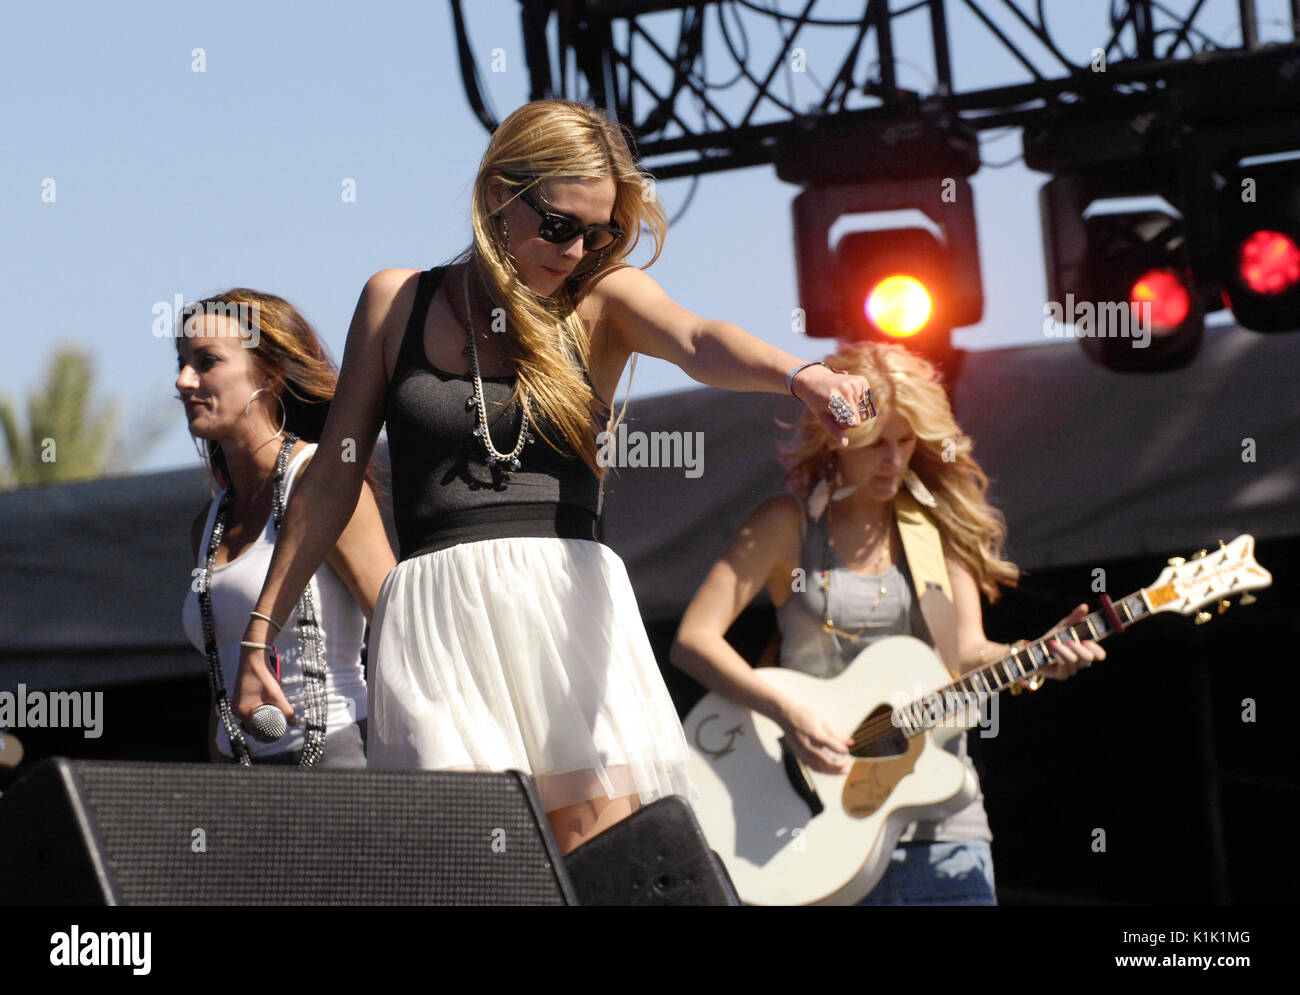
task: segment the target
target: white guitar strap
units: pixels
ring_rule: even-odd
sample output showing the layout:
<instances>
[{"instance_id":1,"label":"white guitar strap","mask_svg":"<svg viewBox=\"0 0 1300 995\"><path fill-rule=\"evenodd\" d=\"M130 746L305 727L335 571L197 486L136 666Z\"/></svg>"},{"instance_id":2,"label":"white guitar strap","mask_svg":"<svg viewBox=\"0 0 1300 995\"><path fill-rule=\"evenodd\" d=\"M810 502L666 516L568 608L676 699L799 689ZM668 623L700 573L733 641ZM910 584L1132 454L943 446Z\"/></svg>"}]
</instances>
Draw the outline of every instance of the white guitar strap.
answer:
<instances>
[{"instance_id":1,"label":"white guitar strap","mask_svg":"<svg viewBox=\"0 0 1300 995\"><path fill-rule=\"evenodd\" d=\"M939 530L907 487L901 487L894 501L895 518L903 543L904 553L914 584L920 608L937 650L950 671L956 672L954 668L958 660L956 629L956 612Z\"/></svg>"}]
</instances>

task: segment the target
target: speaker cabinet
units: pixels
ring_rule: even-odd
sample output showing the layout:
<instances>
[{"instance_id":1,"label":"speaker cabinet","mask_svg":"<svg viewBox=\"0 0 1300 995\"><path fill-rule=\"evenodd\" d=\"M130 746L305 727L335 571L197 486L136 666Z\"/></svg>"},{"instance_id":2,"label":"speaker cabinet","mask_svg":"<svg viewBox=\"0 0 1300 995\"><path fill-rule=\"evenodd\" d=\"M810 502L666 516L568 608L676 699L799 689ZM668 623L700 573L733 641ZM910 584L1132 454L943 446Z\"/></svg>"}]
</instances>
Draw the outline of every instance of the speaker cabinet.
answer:
<instances>
[{"instance_id":1,"label":"speaker cabinet","mask_svg":"<svg viewBox=\"0 0 1300 995\"><path fill-rule=\"evenodd\" d=\"M518 772L479 774L423 771L341 770L77 761L56 758L37 764L0 798L0 904L163 905L258 905L575 904L576 897L531 779Z\"/></svg>"}]
</instances>

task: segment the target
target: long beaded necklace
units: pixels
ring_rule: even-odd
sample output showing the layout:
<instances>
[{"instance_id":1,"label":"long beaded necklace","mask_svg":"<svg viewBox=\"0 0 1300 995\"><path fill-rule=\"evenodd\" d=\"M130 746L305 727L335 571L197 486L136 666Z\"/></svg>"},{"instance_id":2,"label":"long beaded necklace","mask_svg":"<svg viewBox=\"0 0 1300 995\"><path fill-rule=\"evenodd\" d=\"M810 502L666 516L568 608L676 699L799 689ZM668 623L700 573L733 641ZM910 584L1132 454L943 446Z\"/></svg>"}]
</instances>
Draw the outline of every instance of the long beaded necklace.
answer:
<instances>
[{"instance_id":1,"label":"long beaded necklace","mask_svg":"<svg viewBox=\"0 0 1300 995\"><path fill-rule=\"evenodd\" d=\"M866 624L854 632L836 627L829 613L830 579L832 565L830 540L831 524L830 510L828 504L825 535L823 546L823 568L821 574L820 587L823 594L823 630L830 635L837 648L842 649L839 642L839 637L847 638L852 645L857 645L863 634L875 624L874 615L883 597L888 591L887 586L882 581L878 588L875 600L870 607ZM885 538L886 553L889 549L890 537L887 531Z\"/></svg>"},{"instance_id":2,"label":"long beaded necklace","mask_svg":"<svg viewBox=\"0 0 1300 995\"><path fill-rule=\"evenodd\" d=\"M309 582L298 603L298 623L299 657L304 679L305 719L304 747L299 762L299 766L315 766L323 756L327 710L325 653L316 619L312 590ZM223 725L240 765L251 766L252 758L242 731L235 721L224 682L216 640L210 592L216 555L226 528L232 497L229 487L220 503L208 545L204 574L198 595L207 657L209 662L209 679ZM273 513L277 537L284 518L283 481L291 452L298 438L289 432L282 443L273 474Z\"/></svg>"},{"instance_id":3,"label":"long beaded necklace","mask_svg":"<svg viewBox=\"0 0 1300 995\"><path fill-rule=\"evenodd\" d=\"M500 453L493 444L488 427L484 393L477 353L475 331L473 326L469 286L469 267L467 263L464 270L465 313L474 385L474 392L466 403L467 408L476 407L478 424L472 433L481 439L487 453L486 463L490 467L508 474L520 469L519 457L525 445L533 439L528 429L528 407L526 390L521 396L521 413L519 433L515 446L509 453Z\"/></svg>"}]
</instances>

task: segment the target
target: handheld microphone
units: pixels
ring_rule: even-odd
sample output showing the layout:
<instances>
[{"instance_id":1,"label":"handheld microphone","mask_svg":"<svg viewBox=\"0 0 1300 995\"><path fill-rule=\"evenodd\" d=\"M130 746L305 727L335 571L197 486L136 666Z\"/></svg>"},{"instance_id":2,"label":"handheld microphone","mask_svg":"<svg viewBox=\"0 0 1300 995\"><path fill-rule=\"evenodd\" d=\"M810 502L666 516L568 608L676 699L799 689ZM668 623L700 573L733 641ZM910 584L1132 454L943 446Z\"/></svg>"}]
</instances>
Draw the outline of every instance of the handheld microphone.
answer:
<instances>
[{"instance_id":1,"label":"handheld microphone","mask_svg":"<svg viewBox=\"0 0 1300 995\"><path fill-rule=\"evenodd\" d=\"M253 714L244 725L259 742L267 743L276 741L284 735L287 729L287 721L282 711L273 704L263 704L257 708Z\"/></svg>"}]
</instances>

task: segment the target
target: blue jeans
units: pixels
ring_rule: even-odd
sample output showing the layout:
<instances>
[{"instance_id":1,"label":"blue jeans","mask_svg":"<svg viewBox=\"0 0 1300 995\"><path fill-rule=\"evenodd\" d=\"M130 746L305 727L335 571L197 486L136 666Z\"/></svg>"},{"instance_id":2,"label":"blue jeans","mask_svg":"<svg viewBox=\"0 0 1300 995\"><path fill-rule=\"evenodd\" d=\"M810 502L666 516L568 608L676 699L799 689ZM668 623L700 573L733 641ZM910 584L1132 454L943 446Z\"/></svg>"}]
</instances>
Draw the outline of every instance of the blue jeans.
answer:
<instances>
[{"instance_id":1,"label":"blue jeans","mask_svg":"<svg viewBox=\"0 0 1300 995\"><path fill-rule=\"evenodd\" d=\"M990 844L982 840L935 843L900 843L892 855L889 868L875 888L859 905L997 905Z\"/></svg>"}]
</instances>

